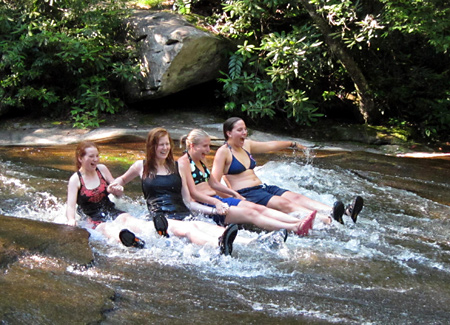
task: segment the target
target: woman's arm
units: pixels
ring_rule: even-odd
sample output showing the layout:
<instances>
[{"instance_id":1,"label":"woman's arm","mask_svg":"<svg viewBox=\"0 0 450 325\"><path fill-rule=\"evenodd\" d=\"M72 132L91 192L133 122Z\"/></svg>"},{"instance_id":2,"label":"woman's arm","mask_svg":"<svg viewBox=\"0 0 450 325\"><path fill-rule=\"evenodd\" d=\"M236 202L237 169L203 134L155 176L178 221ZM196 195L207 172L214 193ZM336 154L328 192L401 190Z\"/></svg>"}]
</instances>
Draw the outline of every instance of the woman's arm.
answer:
<instances>
[{"instance_id":1,"label":"woman's arm","mask_svg":"<svg viewBox=\"0 0 450 325\"><path fill-rule=\"evenodd\" d=\"M183 200L188 209L195 212L206 214L226 214L228 211L228 205L221 202L221 201L203 194L196 190L194 182L190 174L190 170L187 170L181 166L180 162L178 165L179 173L181 177L182 181L182 194ZM194 188L194 195L199 197L198 201L217 206L215 208L209 207L196 202L192 199L190 189L188 183L191 181ZM207 200L212 203L206 202Z\"/></svg>"},{"instance_id":2,"label":"woman's arm","mask_svg":"<svg viewBox=\"0 0 450 325\"><path fill-rule=\"evenodd\" d=\"M114 183L114 179L111 173L108 168L104 165L102 164L98 164L97 167L103 176L106 181L108 185L107 191L117 197L121 197L123 194L123 190L125 189L121 185Z\"/></svg>"},{"instance_id":3,"label":"woman's arm","mask_svg":"<svg viewBox=\"0 0 450 325\"><path fill-rule=\"evenodd\" d=\"M67 203L66 212L67 224L71 226L76 226L76 218L75 220L76 212L76 206L78 191L81 185L77 174L73 174L69 180L68 186Z\"/></svg>"},{"instance_id":4,"label":"woman's arm","mask_svg":"<svg viewBox=\"0 0 450 325\"><path fill-rule=\"evenodd\" d=\"M143 173L143 160L139 160L134 163L130 167L125 173L114 180L111 184L111 185L115 185L117 184L123 186L130 182L131 181L138 176L141 177Z\"/></svg>"},{"instance_id":5,"label":"woman's arm","mask_svg":"<svg viewBox=\"0 0 450 325\"><path fill-rule=\"evenodd\" d=\"M284 149L290 148L297 149L305 149L306 147L294 141L276 141L260 142L246 139L244 144L244 148L245 148L251 153L266 153L272 151L278 151Z\"/></svg>"},{"instance_id":6,"label":"woman's arm","mask_svg":"<svg viewBox=\"0 0 450 325\"><path fill-rule=\"evenodd\" d=\"M186 163L185 159L179 159L178 164L180 172L180 176L182 174L186 180L186 184L189 191L190 197L196 201L216 206L216 208L220 208L217 206L223 203L217 199L202 193L202 192L198 191L192 176L190 169L190 164Z\"/></svg>"},{"instance_id":7,"label":"woman's arm","mask_svg":"<svg viewBox=\"0 0 450 325\"><path fill-rule=\"evenodd\" d=\"M212 189L213 189L217 192L223 193L241 200L245 200L246 199L239 194L239 193L224 185L220 182L212 175L210 175L210 177L208 181L208 183Z\"/></svg>"}]
</instances>

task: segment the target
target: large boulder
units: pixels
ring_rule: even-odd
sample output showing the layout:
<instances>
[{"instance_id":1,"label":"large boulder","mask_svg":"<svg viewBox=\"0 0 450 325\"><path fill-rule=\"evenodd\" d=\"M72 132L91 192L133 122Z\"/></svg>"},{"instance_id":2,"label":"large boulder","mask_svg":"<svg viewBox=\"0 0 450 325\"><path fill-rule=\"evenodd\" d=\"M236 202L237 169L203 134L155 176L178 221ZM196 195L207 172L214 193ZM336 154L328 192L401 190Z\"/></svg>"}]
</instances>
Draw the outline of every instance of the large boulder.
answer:
<instances>
[{"instance_id":1,"label":"large boulder","mask_svg":"<svg viewBox=\"0 0 450 325\"><path fill-rule=\"evenodd\" d=\"M0 268L5 266L8 262L15 261L14 252L21 252L19 256L25 252L62 259L71 264L80 265L89 265L95 259L89 244L89 233L85 229L58 224L0 215Z\"/></svg>"},{"instance_id":2,"label":"large boulder","mask_svg":"<svg viewBox=\"0 0 450 325\"><path fill-rule=\"evenodd\" d=\"M94 256L89 244L89 233L84 229L51 223L0 215L0 324L98 324L105 318L105 313L113 308L115 294L114 290L107 285L100 283L83 274L82 270L92 266Z\"/></svg>"},{"instance_id":3,"label":"large boulder","mask_svg":"<svg viewBox=\"0 0 450 325\"><path fill-rule=\"evenodd\" d=\"M134 12L129 24L134 28L134 37L140 44L140 57L143 73L143 82L139 84L129 83L128 88L129 102L135 102L164 97L189 88L196 85L216 79L220 75L219 71L226 69L226 51L229 46L229 42L219 38L209 32L203 31L189 24L182 16L167 12L156 12L139 10Z\"/></svg>"}]
</instances>

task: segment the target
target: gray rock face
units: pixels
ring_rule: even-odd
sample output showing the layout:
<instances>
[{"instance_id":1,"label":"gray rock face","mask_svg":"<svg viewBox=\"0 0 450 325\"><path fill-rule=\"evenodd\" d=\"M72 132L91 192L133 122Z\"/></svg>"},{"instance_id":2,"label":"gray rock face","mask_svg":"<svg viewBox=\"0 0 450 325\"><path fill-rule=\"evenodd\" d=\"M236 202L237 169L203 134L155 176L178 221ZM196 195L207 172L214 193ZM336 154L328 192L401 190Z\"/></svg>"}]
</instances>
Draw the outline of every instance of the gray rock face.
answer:
<instances>
[{"instance_id":1,"label":"gray rock face","mask_svg":"<svg viewBox=\"0 0 450 325\"><path fill-rule=\"evenodd\" d=\"M144 80L142 84L128 84L129 101L134 102L159 98L187 89L191 87L218 78L220 69L225 69L226 65L225 54L229 43L207 32L198 29L191 25L181 16L167 12L135 11L130 23L134 30L136 40L140 41L140 57Z\"/></svg>"}]
</instances>

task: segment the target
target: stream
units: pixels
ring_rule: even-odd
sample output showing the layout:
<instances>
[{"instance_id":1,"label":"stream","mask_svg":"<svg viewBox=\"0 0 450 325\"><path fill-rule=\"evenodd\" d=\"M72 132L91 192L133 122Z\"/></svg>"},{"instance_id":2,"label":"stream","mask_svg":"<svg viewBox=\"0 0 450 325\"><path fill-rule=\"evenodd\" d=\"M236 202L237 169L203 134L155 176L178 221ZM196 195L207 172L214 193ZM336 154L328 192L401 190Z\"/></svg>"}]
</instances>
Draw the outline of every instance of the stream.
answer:
<instances>
[{"instance_id":1,"label":"stream","mask_svg":"<svg viewBox=\"0 0 450 325\"><path fill-rule=\"evenodd\" d=\"M232 257L219 255L215 249L193 245L175 237L159 238L152 232L144 230L142 235L147 244L143 250L130 249L107 240L92 230L90 241L95 254L95 265L86 269L67 268L67 272L88 278L113 289L116 294L114 308L105 314L104 324L153 323L238 323L255 324L282 323L407 324L447 324L450 318L450 159L422 159L391 157L364 152L330 151L321 149L305 153L286 150L276 155L254 155L259 164L255 172L264 182L281 186L331 205L339 198L347 205L355 195L361 195L366 203L356 223L344 215L345 226L334 222L330 227L317 223L308 237L299 237L291 234L284 245L275 249L261 244L249 246L235 245ZM64 224L67 182L74 169L74 145L47 147L0 147L0 214ZM106 164L115 176L122 174L134 160L144 158L144 142L115 143L100 144L101 162ZM140 218L146 218L146 209L138 181L133 181L125 190L126 196L116 201L117 206ZM258 232L240 229L241 236L257 238ZM212 154L207 163L212 164Z\"/></svg>"}]
</instances>

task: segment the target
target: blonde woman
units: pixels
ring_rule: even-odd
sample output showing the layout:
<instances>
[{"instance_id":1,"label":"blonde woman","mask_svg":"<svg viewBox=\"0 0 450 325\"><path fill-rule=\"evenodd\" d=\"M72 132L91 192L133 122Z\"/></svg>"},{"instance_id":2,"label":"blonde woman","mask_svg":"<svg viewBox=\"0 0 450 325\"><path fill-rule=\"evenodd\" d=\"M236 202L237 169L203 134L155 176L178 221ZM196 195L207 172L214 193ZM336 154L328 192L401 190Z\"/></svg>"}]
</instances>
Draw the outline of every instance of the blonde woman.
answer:
<instances>
[{"instance_id":1,"label":"blonde woman","mask_svg":"<svg viewBox=\"0 0 450 325\"><path fill-rule=\"evenodd\" d=\"M252 224L262 229L271 231L284 229L294 232L299 235L307 235L312 226L316 212L314 211L310 212L308 216L302 220L278 211L247 201L239 194L235 191L226 187L217 180L211 174L204 162L207 154L210 152L210 137L205 131L198 129L194 129L187 136L183 138L186 145L186 152L178 161L180 167L187 176L187 183L191 197L197 201L208 205L212 207L211 216L217 224L224 225L232 223L241 224ZM228 209L226 214L217 213L223 205L227 205Z\"/></svg>"}]
</instances>

